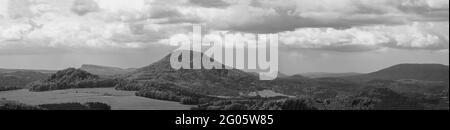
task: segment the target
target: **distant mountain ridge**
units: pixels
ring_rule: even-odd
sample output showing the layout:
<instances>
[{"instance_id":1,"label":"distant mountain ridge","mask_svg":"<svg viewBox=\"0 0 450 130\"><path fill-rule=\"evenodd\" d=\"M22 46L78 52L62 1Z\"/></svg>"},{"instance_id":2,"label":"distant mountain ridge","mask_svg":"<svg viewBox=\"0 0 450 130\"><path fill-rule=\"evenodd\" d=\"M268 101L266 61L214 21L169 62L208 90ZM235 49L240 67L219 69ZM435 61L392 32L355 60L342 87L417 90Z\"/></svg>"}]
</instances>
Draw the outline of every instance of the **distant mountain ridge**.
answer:
<instances>
[{"instance_id":1,"label":"distant mountain ridge","mask_svg":"<svg viewBox=\"0 0 450 130\"><path fill-rule=\"evenodd\" d=\"M36 72L48 74L57 72L57 70L41 70L25 69L10 69L0 68L0 73L7 73L22 72Z\"/></svg>"},{"instance_id":2,"label":"distant mountain ridge","mask_svg":"<svg viewBox=\"0 0 450 130\"><path fill-rule=\"evenodd\" d=\"M437 64L401 64L390 67L371 73L362 75L353 76L345 77L350 79L369 80L381 79L386 80L395 80L410 79L428 81L438 81L449 82L449 67L445 65Z\"/></svg>"},{"instance_id":3,"label":"distant mountain ridge","mask_svg":"<svg viewBox=\"0 0 450 130\"><path fill-rule=\"evenodd\" d=\"M364 73L356 73L352 72L346 73L335 73L319 72L314 72L310 73L303 73L300 75L306 76L304 77L315 78L334 78L345 77L361 75Z\"/></svg>"},{"instance_id":4,"label":"distant mountain ridge","mask_svg":"<svg viewBox=\"0 0 450 130\"><path fill-rule=\"evenodd\" d=\"M102 66L98 65L97 65L86 64L82 65L80 69L88 72L93 74L107 76L119 75L128 73L133 71L136 69L131 68L127 69L123 69L118 67Z\"/></svg>"}]
</instances>

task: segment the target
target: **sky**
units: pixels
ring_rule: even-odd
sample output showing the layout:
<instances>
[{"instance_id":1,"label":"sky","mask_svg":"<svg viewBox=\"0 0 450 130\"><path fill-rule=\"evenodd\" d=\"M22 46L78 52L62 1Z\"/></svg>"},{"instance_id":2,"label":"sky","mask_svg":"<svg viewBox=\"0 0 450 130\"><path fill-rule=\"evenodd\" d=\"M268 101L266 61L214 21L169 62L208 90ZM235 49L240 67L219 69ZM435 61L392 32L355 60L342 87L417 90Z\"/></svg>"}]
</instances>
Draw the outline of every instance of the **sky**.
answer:
<instances>
[{"instance_id":1,"label":"sky","mask_svg":"<svg viewBox=\"0 0 450 130\"><path fill-rule=\"evenodd\" d=\"M70 67L78 67L84 64L94 64L120 67L125 68L136 68L146 66L160 59L177 47L169 45L168 39L175 34L190 34L193 24L201 25L204 33L225 32L240 34L278 34L280 50L279 58L280 72L288 74L293 74L309 72L370 72L401 63L428 63L449 64L449 2L445 0L0 0L0 68L39 69L62 69Z\"/></svg>"}]
</instances>

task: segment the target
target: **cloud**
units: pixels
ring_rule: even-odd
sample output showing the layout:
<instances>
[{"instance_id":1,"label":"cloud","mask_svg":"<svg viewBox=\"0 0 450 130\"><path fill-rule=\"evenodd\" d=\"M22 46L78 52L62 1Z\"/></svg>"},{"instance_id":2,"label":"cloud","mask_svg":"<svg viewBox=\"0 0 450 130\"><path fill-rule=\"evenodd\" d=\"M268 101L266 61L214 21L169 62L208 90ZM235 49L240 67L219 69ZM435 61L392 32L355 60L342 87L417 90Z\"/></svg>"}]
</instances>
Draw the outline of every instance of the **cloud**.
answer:
<instances>
[{"instance_id":1,"label":"cloud","mask_svg":"<svg viewBox=\"0 0 450 130\"><path fill-rule=\"evenodd\" d=\"M221 0L189 0L189 2L193 5L204 7L217 8L225 8L229 6L230 6L230 4Z\"/></svg>"},{"instance_id":2,"label":"cloud","mask_svg":"<svg viewBox=\"0 0 450 130\"><path fill-rule=\"evenodd\" d=\"M8 12L6 11L8 11L7 6L9 1L7 0L0 0L0 18L1 16L0 20L1 18L5 18L6 17Z\"/></svg>"},{"instance_id":3,"label":"cloud","mask_svg":"<svg viewBox=\"0 0 450 130\"><path fill-rule=\"evenodd\" d=\"M30 8L31 2L28 0L10 0L8 3L7 13L9 18L15 19L19 18L28 17L32 17L32 12Z\"/></svg>"},{"instance_id":4,"label":"cloud","mask_svg":"<svg viewBox=\"0 0 450 130\"><path fill-rule=\"evenodd\" d=\"M51 48L93 48L97 49L114 48L141 48L151 44L159 44L160 39L165 39L177 33L182 33L187 32L187 24L183 24L188 18L182 14L175 8L169 8L165 5L152 3L153 6L143 0L138 0L128 3L122 0L94 0L77 0L62 7L60 3L44 2L35 2L27 5L27 8L34 11L33 15L27 18L8 19L0 19L0 48L40 48L44 47ZM94 11L98 12L91 15L85 15ZM75 16L80 15L84 17Z\"/></svg>"},{"instance_id":5,"label":"cloud","mask_svg":"<svg viewBox=\"0 0 450 130\"><path fill-rule=\"evenodd\" d=\"M317 0L313 1L309 0L253 0L250 2L240 2L224 9L203 9L203 11L198 11L197 14L201 12L216 13L205 17L211 17L210 26L215 26L219 25L219 29L226 29L257 33L275 33L285 31L291 31L297 28L324 27L338 28L348 28L356 26L385 25L394 25L409 24L413 22L419 22L448 21L448 1L418 0L328 0ZM221 23L217 23L220 19Z\"/></svg>"},{"instance_id":6,"label":"cloud","mask_svg":"<svg viewBox=\"0 0 450 130\"><path fill-rule=\"evenodd\" d=\"M147 1L149 0L95 0L101 9L108 11L117 12L123 11L127 12L136 11L141 11L145 9L148 6Z\"/></svg>"},{"instance_id":7,"label":"cloud","mask_svg":"<svg viewBox=\"0 0 450 130\"><path fill-rule=\"evenodd\" d=\"M28 32L28 31L32 29L32 26L26 23L17 23L11 24L13 23L8 23L8 26L3 26L5 27L0 26L0 42L5 41L12 41L21 40L23 39L23 35ZM13 20L12 22L14 22Z\"/></svg>"},{"instance_id":8,"label":"cloud","mask_svg":"<svg viewBox=\"0 0 450 130\"><path fill-rule=\"evenodd\" d=\"M201 18L194 15L184 13L180 11L180 9L166 5L161 5L157 6L153 5L149 10L150 11L146 12L148 16L147 18L150 19L157 19L159 24L170 24L189 23L198 23L202 22L202 19Z\"/></svg>"},{"instance_id":9,"label":"cloud","mask_svg":"<svg viewBox=\"0 0 450 130\"><path fill-rule=\"evenodd\" d=\"M174 34L191 32L192 24L202 24L203 32L226 31L240 33L280 33L281 41L285 47L301 49L318 49L348 52L376 50L382 48L417 49L437 50L448 49L448 1L438 0L319 0L312 1L308 0L74 0L16 0L12 3L8 0L0 0L0 3L8 3L4 5L0 4L0 15L4 15L4 18L0 18L0 49L15 46L62 48L140 48L152 44L159 44ZM10 14L10 8L14 13Z\"/></svg>"},{"instance_id":10,"label":"cloud","mask_svg":"<svg viewBox=\"0 0 450 130\"><path fill-rule=\"evenodd\" d=\"M93 0L75 0L73 3L73 5L71 9L73 12L79 15L85 15L91 12L95 12L99 10L99 7L97 3Z\"/></svg>"},{"instance_id":11,"label":"cloud","mask_svg":"<svg viewBox=\"0 0 450 130\"><path fill-rule=\"evenodd\" d=\"M442 28L448 28L448 22L440 22L436 23L430 22L432 23L414 23L406 25L388 26L375 26L355 27L341 30L332 28L304 28L293 31L285 32L280 34L280 40L286 47L302 49L313 49L337 51L348 52L368 51L388 47L388 48L409 49L443 50L449 48L448 34L449 35L448 29L439 29Z\"/></svg>"}]
</instances>

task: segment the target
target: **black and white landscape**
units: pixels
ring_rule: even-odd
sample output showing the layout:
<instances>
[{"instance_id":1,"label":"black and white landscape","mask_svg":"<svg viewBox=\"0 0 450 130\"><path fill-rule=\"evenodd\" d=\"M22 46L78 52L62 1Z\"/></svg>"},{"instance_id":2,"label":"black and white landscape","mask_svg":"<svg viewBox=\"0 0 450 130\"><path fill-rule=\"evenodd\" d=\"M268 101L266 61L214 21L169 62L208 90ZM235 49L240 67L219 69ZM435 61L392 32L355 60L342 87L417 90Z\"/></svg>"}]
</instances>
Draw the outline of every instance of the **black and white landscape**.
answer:
<instances>
[{"instance_id":1,"label":"black and white landscape","mask_svg":"<svg viewBox=\"0 0 450 130\"><path fill-rule=\"evenodd\" d=\"M5 70L0 77L2 91L0 95L3 104L2 109L28 109L32 107L36 109L48 109L39 105L54 105L68 103L104 103L111 106L107 107L119 110L176 110L180 109L223 110L394 110L448 109L449 67L444 65L436 64L400 64L371 73L338 77L309 78L299 75L281 77L271 81L261 81L254 74L238 70L175 70L170 67L169 56L148 66L132 70L126 73L109 76L91 74L109 70L108 74L113 73L120 73L126 70L112 67L100 66L88 68L84 64L81 69L71 68L51 73L43 73L38 70ZM19 106L10 106L12 101L17 101L12 103L27 103ZM85 109L81 107L69 108L61 107L61 109Z\"/></svg>"},{"instance_id":2,"label":"black and white landscape","mask_svg":"<svg viewBox=\"0 0 450 130\"><path fill-rule=\"evenodd\" d=\"M186 0L0 0L0 110L449 110L449 2L445 0ZM271 80L260 80L258 75L248 70L228 69L172 69L169 56L179 47L169 44L169 37L178 34L191 34L193 24L201 25L203 34L233 33L238 34L279 34L279 71L278 78ZM204 53L188 51L192 53Z\"/></svg>"}]
</instances>

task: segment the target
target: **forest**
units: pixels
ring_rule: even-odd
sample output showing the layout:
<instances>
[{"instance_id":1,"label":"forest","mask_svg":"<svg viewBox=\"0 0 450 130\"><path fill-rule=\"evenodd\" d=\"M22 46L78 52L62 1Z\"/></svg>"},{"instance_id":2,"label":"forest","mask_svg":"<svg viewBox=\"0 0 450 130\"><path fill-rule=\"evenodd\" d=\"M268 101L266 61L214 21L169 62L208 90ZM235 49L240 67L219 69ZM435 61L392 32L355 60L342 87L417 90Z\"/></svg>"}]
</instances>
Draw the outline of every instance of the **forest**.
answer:
<instances>
[{"instance_id":1,"label":"forest","mask_svg":"<svg viewBox=\"0 0 450 130\"><path fill-rule=\"evenodd\" d=\"M70 68L65 70L59 71L56 73L47 78L47 79L34 82L28 85L29 90L32 91L37 92L54 90L58 90L76 88L98 88L113 87L117 84L117 80L110 78L101 78L98 76L79 69Z\"/></svg>"},{"instance_id":2,"label":"forest","mask_svg":"<svg viewBox=\"0 0 450 130\"><path fill-rule=\"evenodd\" d=\"M35 106L31 105L28 105L16 102L8 101L1 101L7 103L0 103L0 110L111 110L111 106L108 105L104 103L97 102L77 103L69 103L49 104L44 104Z\"/></svg>"},{"instance_id":3,"label":"forest","mask_svg":"<svg viewBox=\"0 0 450 130\"><path fill-rule=\"evenodd\" d=\"M305 96L293 98L275 99L270 99L266 98L245 100L246 99L234 100L220 100L196 106L198 107L193 107L192 110L448 110L448 91L432 96L414 95L414 96L397 93L388 88L376 88L368 91L362 92L356 95L337 98L324 99Z\"/></svg>"}]
</instances>

